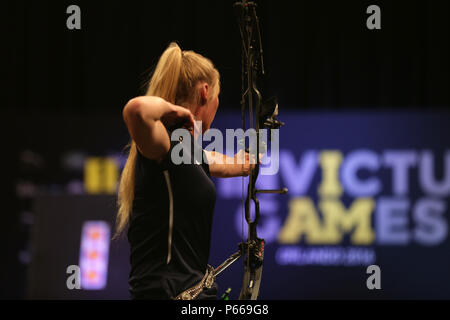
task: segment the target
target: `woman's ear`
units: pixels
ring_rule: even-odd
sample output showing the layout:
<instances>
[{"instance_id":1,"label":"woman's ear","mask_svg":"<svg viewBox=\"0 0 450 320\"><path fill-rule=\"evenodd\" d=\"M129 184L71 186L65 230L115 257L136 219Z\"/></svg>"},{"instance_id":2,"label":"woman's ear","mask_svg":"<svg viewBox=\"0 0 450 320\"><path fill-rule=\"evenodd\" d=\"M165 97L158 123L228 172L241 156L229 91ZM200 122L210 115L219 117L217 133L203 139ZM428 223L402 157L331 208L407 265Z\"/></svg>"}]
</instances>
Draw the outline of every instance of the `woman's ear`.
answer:
<instances>
[{"instance_id":1,"label":"woman's ear","mask_svg":"<svg viewBox=\"0 0 450 320\"><path fill-rule=\"evenodd\" d=\"M205 82L204 82L201 87L200 95L201 101L201 105L205 105L206 104L209 92L209 85Z\"/></svg>"}]
</instances>

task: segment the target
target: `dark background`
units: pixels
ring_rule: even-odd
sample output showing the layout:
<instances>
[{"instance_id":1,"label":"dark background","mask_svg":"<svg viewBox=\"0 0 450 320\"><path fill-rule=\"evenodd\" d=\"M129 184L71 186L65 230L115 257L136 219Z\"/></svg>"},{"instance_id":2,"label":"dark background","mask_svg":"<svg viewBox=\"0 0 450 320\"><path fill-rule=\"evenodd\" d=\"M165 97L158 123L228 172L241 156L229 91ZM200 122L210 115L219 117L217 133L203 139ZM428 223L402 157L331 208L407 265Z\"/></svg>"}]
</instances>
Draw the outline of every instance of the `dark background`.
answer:
<instances>
[{"instance_id":1,"label":"dark background","mask_svg":"<svg viewBox=\"0 0 450 320\"><path fill-rule=\"evenodd\" d=\"M143 93L149 73L162 52L171 41L177 41L183 49L192 49L212 59L221 73L222 87L220 101L222 111L239 109L240 85L240 39L231 1L3 1L0 9L1 59L1 101L3 113L3 184L5 188L0 240L4 248L1 260L2 296L20 298L24 296L26 260L19 257L28 240L28 231L19 212L31 204L16 197L16 183L22 169L19 159L20 150L39 144L44 153L64 148L65 141L58 134L58 126L69 126L73 117L96 117L101 127L102 117L117 118L118 130L126 130L120 120L122 108L130 98ZM275 1L258 1L266 71L266 78L262 89L265 96L277 95L281 108L317 111L328 110L369 110L396 109L443 110L449 107L450 70L449 61L449 1ZM82 30L67 30L66 25L66 7L74 3L81 7ZM380 5L382 30L366 29L366 8L372 4ZM43 183L56 180L51 163L47 163L46 171L34 179ZM30 125L48 140L38 143L31 138ZM95 141L96 137L72 137L73 141L86 140ZM126 143L125 139L115 143L120 146Z\"/></svg>"},{"instance_id":2,"label":"dark background","mask_svg":"<svg viewBox=\"0 0 450 320\"><path fill-rule=\"evenodd\" d=\"M149 72L170 41L177 41L183 49L193 49L212 59L221 73L223 84L221 97L222 107L237 108L240 91L240 37L232 6L233 1L206 1L6 1L2 3L2 50L7 56L1 73L6 79L1 101L9 108L21 112L47 111L102 112L118 113L129 98L141 94ZM441 107L449 104L449 1L293 1L281 0L277 1L258 1L267 74L265 86L266 95L277 94L281 104L305 109L362 107L366 108L395 107ZM82 30L68 30L66 26L66 7L71 4L79 4L82 14ZM366 9L372 3L381 7L382 30L368 30L366 26Z\"/></svg>"}]
</instances>

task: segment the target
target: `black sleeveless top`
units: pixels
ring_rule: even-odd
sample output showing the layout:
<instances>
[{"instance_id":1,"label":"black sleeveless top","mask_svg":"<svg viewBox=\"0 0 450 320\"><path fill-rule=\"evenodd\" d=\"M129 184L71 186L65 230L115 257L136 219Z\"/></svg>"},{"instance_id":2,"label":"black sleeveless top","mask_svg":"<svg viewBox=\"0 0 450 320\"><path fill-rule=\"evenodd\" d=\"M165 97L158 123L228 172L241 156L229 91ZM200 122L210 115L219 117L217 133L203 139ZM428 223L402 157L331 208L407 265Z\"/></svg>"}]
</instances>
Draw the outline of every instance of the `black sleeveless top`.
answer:
<instances>
[{"instance_id":1,"label":"black sleeveless top","mask_svg":"<svg viewBox=\"0 0 450 320\"><path fill-rule=\"evenodd\" d=\"M195 164L193 155L190 164L175 165L171 160L171 154L174 147L180 143L187 142L171 142L170 150L162 162L158 163L145 157L137 150L134 198L128 232L128 238L130 245L130 259L131 269L129 277L130 292L133 299L169 299L196 284L203 278L207 266L209 255L213 213L216 197L215 187L210 178L209 167L207 163ZM199 298L208 299L216 299L217 287L213 286L211 290L204 291ZM191 139L192 155L194 148L201 148Z\"/></svg>"}]
</instances>

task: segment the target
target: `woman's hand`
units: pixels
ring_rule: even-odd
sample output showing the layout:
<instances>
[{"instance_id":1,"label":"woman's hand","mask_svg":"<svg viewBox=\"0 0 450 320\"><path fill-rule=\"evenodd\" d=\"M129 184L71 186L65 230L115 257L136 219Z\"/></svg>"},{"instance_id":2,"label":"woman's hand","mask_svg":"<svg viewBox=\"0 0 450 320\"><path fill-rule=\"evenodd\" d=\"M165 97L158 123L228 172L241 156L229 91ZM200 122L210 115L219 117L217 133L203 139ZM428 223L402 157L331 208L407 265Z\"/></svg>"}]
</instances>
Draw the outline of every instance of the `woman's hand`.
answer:
<instances>
[{"instance_id":1,"label":"woman's hand","mask_svg":"<svg viewBox=\"0 0 450 320\"><path fill-rule=\"evenodd\" d=\"M240 165L241 166L240 171L240 176L248 176L250 173L255 167L256 163L256 159L254 155L250 155L250 154L241 149L238 153L235 154L234 159L234 163L239 166Z\"/></svg>"},{"instance_id":2,"label":"woman's hand","mask_svg":"<svg viewBox=\"0 0 450 320\"><path fill-rule=\"evenodd\" d=\"M195 121L193 116L189 109L176 105L170 104L165 113L161 115L160 121L168 128L185 128L189 130L193 130Z\"/></svg>"}]
</instances>

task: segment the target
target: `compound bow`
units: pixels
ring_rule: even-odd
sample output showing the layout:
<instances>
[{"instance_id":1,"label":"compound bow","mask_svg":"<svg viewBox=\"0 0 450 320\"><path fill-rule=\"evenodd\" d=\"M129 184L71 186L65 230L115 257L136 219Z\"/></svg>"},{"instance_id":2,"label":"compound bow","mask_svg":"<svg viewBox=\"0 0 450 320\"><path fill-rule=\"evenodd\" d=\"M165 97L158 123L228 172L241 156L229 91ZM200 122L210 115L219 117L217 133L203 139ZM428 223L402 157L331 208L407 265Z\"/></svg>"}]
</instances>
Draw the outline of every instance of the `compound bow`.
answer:
<instances>
[{"instance_id":1,"label":"compound bow","mask_svg":"<svg viewBox=\"0 0 450 320\"><path fill-rule=\"evenodd\" d=\"M256 183L259 173L260 155L265 147L260 140L260 129L277 129L284 124L277 120L278 106L276 98L272 98L263 103L261 94L257 87L258 75L265 75L264 68L263 53L259 21L256 11L257 5L253 2L243 0L234 4L234 8L237 16L242 43L242 84L241 113L243 130L246 131L246 111L248 112L249 128L254 128L256 133L256 149L254 155L256 159L254 168L250 171L246 197L244 205L245 211L245 218L248 225L248 240L239 244L239 251L234 254L221 265L214 270L214 275L216 276L241 257L245 255L243 282L239 298L241 300L256 300L258 296L262 273L265 241L257 236L257 226L260 216L258 193L277 193L282 194L287 193L287 188L276 190L264 190L256 189ZM253 200L254 206L254 218L251 217L251 204Z\"/></svg>"}]
</instances>

